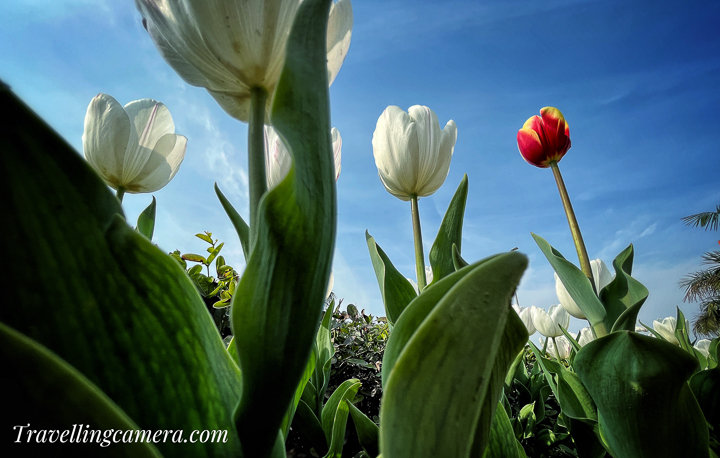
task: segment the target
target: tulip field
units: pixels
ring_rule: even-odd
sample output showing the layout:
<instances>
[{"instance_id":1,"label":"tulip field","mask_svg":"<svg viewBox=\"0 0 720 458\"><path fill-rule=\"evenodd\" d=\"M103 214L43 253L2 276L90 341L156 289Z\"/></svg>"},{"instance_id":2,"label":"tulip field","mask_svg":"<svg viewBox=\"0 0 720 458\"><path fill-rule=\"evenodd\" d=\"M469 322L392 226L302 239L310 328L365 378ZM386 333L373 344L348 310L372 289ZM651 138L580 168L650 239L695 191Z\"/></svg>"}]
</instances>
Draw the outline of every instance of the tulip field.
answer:
<instances>
[{"instance_id":1,"label":"tulip field","mask_svg":"<svg viewBox=\"0 0 720 458\"><path fill-rule=\"evenodd\" d=\"M683 312L649 323L638 317L652 291L632 275L640 255L633 244L614 249L613 259L591 259L572 203L580 198L567 187L559 166L572 151L570 124L559 107L532 107L515 127L519 167L536 168L557 186L563 227L575 250L563 253L553 246L558 234L531 234L545 264L553 267L557 304L544 308L519 302L517 292L531 261L519 248L476 259L462 249L471 172L454 184L447 179L458 139L458 125L425 105L387 106L378 116L370 142L379 180L367 186L383 188L406 208L408 233L385 231L378 224L365 228L366 269L374 273L384 313L376 317L332 292L339 271L333 263L336 246L343 139L331 116L329 89L349 52L353 26L351 0L229 0L225 2L135 0L146 41L187 85L204 89L247 136L247 176L241 181L248 203L237 201L223 184L215 184L212 202L238 236L221 242L211 231L196 234L206 253L166 252L158 247L156 198L136 219L127 217L128 195L157 193L174 179L193 146L165 104L155 99L121 100L103 92L88 101L80 155L7 85L0 82L0 99L12 117L4 122L0 162L6 172L0 209L6 228L0 241L8 263L7 303L0 307L1 379L5 388L0 456L327 458L685 458L717 458L720 454L720 365L717 331L699 336ZM428 199L444 185L455 189L435 234L427 230ZM406 278L391 247L410 243L411 229L415 278ZM244 269L225 258L232 244L242 251ZM696 223L713 228L712 215Z\"/></svg>"}]
</instances>

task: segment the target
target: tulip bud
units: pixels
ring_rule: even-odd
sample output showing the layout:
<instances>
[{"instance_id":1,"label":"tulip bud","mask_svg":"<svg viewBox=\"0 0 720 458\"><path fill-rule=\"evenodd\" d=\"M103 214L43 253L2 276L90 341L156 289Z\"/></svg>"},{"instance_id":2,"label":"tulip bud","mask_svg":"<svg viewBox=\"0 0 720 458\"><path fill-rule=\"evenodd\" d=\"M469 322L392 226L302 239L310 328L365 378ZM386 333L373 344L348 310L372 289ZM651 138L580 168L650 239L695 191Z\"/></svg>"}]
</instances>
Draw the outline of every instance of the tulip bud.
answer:
<instances>
[{"instance_id":1,"label":"tulip bud","mask_svg":"<svg viewBox=\"0 0 720 458\"><path fill-rule=\"evenodd\" d=\"M553 340L548 338L547 345L545 343L546 339L540 338L539 339L541 346L546 347L546 353L559 360L567 360L570 356L573 348L571 342L563 335ZM571 332L571 336L575 337L575 335ZM555 343L557 343L557 348L555 344Z\"/></svg>"},{"instance_id":2,"label":"tulip bud","mask_svg":"<svg viewBox=\"0 0 720 458\"><path fill-rule=\"evenodd\" d=\"M580 319L586 319L586 317L582 312L570 295L557 274L555 272L556 290L556 294L561 305L574 317ZM597 295L599 296L601 290L613 280L613 276L603 261L599 259L590 261Z\"/></svg>"},{"instance_id":3,"label":"tulip bud","mask_svg":"<svg viewBox=\"0 0 720 458\"><path fill-rule=\"evenodd\" d=\"M167 185L177 172L185 156L187 141L186 137L174 134L175 128L170 112L163 104L151 99L143 99L128 103L124 108L110 95L100 94L91 101L87 111L83 136L83 147L86 160L108 185L116 190L120 188L130 193L149 193L157 191Z\"/></svg>"},{"instance_id":4,"label":"tulip bud","mask_svg":"<svg viewBox=\"0 0 720 458\"><path fill-rule=\"evenodd\" d=\"M411 200L412 196L423 197L433 194L444 182L447 176L457 137L457 129L453 120L448 121L445 128L441 130L436 114L426 106L414 105L406 112L396 106L387 107L378 120L372 139L374 157L380 178L387 191L402 200L407 201Z\"/></svg>"},{"instance_id":5,"label":"tulip bud","mask_svg":"<svg viewBox=\"0 0 720 458\"><path fill-rule=\"evenodd\" d=\"M534 116L527 120L517 134L518 147L521 154L527 162L538 167L545 168L549 167L552 162L559 162L570 148L569 127L562 114L557 108L545 107L540 110L541 116Z\"/></svg>"},{"instance_id":6,"label":"tulip bud","mask_svg":"<svg viewBox=\"0 0 720 458\"><path fill-rule=\"evenodd\" d=\"M546 337L558 337L564 335L559 326L558 325L562 326L562 328L567 329L569 325L570 315L561 305L552 305L547 313L543 308L531 307L531 313L533 324L538 332Z\"/></svg>"},{"instance_id":7,"label":"tulip bud","mask_svg":"<svg viewBox=\"0 0 720 458\"><path fill-rule=\"evenodd\" d=\"M527 308L521 307L517 304L513 304L512 307L513 309L518 315L523 322L528 332L529 336L533 335L536 331L536 330L533 324L531 312L531 308Z\"/></svg>"},{"instance_id":8,"label":"tulip bud","mask_svg":"<svg viewBox=\"0 0 720 458\"><path fill-rule=\"evenodd\" d=\"M654 320L653 323L653 329L664 338L669 342L677 345L681 345L675 335L675 333L677 322L675 317L666 317L662 321ZM685 323L685 329L689 328L689 323L687 319Z\"/></svg>"}]
</instances>

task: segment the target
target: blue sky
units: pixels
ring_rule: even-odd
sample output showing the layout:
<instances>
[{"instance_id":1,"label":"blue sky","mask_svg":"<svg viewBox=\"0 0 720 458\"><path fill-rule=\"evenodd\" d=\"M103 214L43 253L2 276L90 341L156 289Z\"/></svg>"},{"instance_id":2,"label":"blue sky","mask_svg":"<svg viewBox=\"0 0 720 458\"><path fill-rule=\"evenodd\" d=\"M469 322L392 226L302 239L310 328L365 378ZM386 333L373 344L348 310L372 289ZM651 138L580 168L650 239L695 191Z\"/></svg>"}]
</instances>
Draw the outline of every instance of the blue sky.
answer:
<instances>
[{"instance_id":1,"label":"blue sky","mask_svg":"<svg viewBox=\"0 0 720 458\"><path fill-rule=\"evenodd\" d=\"M425 252L429 251L445 210L464 173L469 175L469 193L461 252L469 262L516 246L531 259L518 293L520 305L545 307L556 303L552 270L529 234L540 234L572 261L578 261L551 171L525 164L517 150L515 135L525 120L545 106L559 107L569 123L572 147L560 164L591 258L602 258L609 266L614 256L632 242L636 251L634 276L649 288L650 296L639 316L644 323L674 314L678 304L690 318L698 305L683 303L678 281L683 275L701 268L701 253L716 249L720 234L686 227L680 217L714 209L720 202L717 111L720 106L720 3L713 1L484 1L356 0L353 5L355 22L349 54L331 89L332 121L343 137L342 170L338 183L338 232L334 265L336 295L370 313L385 315L365 242L364 231L368 230L405 275L414 279L414 256L409 204L393 197L383 189L374 163L371 141L377 119L387 105L427 105L436 112L442 126L451 118L458 125L458 138L447 181L434 195L420 200ZM244 264L238 241L213 191L214 181L247 217L246 125L228 117L204 90L186 85L162 59L142 26L132 0L20 0L3 4L0 19L0 77L81 153L84 115L91 98L102 91L124 104L145 97L165 102L173 116L177 132L188 137L187 157L174 180L159 192L155 241L164 251L202 252L204 245L193 234L207 230L226 243L223 255L239 269ZM127 195L123 204L131 222L151 200L150 195Z\"/></svg>"}]
</instances>

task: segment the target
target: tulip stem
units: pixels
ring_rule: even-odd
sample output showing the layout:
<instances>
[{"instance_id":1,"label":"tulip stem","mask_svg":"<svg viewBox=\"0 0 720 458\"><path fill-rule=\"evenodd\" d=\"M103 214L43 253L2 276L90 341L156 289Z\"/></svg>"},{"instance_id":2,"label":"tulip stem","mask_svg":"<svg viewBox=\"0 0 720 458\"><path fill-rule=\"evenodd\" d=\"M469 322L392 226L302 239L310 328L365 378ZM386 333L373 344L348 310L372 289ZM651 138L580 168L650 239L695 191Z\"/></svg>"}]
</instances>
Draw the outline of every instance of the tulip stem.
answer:
<instances>
[{"instance_id":1,"label":"tulip stem","mask_svg":"<svg viewBox=\"0 0 720 458\"><path fill-rule=\"evenodd\" d=\"M561 365L562 363L559 357L559 352L556 340L556 337L553 336L552 338L554 346L555 352L555 356L556 359Z\"/></svg>"},{"instance_id":2,"label":"tulip stem","mask_svg":"<svg viewBox=\"0 0 720 458\"><path fill-rule=\"evenodd\" d=\"M265 108L267 97L267 93L265 89L261 87L255 87L251 89L251 98L248 134L248 165L249 173L250 247L251 252L255 241L257 226L257 212L260 199L267 190L265 165L264 138Z\"/></svg>"},{"instance_id":3,"label":"tulip stem","mask_svg":"<svg viewBox=\"0 0 720 458\"><path fill-rule=\"evenodd\" d=\"M570 201L569 196L557 164L554 160L550 165L554 175L565 211L580 263L581 270L588 278L596 295L595 284L587 252L578 223Z\"/></svg>"},{"instance_id":4,"label":"tulip stem","mask_svg":"<svg viewBox=\"0 0 720 458\"><path fill-rule=\"evenodd\" d=\"M120 202L121 203L123 202L123 198L126 191L126 190L124 187L120 186L117 189L116 196Z\"/></svg>"},{"instance_id":5,"label":"tulip stem","mask_svg":"<svg viewBox=\"0 0 720 458\"><path fill-rule=\"evenodd\" d=\"M422 242L421 228L419 215L418 202L418 197L414 194L411 198L411 209L414 238L416 265L416 271L418 287L419 292L422 292L426 285L426 281L424 257Z\"/></svg>"}]
</instances>

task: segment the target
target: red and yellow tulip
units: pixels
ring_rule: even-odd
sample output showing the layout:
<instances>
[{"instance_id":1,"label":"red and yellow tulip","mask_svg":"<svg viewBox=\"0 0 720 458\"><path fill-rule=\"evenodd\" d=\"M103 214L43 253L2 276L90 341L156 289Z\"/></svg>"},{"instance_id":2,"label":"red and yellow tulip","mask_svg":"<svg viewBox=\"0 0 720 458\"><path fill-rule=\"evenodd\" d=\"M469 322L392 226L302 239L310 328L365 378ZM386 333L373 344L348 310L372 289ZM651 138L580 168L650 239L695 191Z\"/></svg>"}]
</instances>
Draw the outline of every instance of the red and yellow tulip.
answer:
<instances>
[{"instance_id":1,"label":"red and yellow tulip","mask_svg":"<svg viewBox=\"0 0 720 458\"><path fill-rule=\"evenodd\" d=\"M517 134L518 147L521 154L527 162L538 167L545 168L549 167L552 162L559 162L571 146L569 134L569 127L563 115L556 107L545 107L540 110L541 116L533 116L527 120Z\"/></svg>"}]
</instances>

